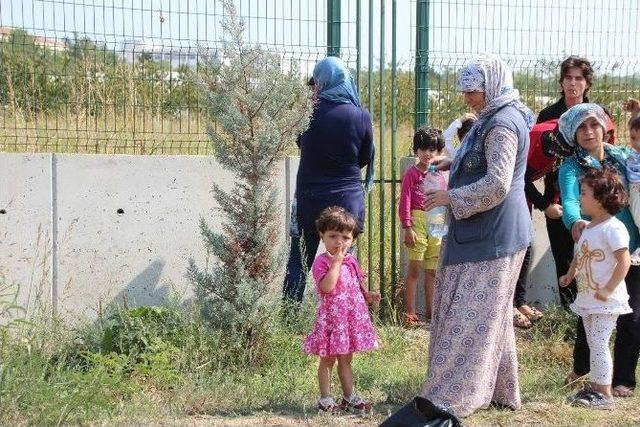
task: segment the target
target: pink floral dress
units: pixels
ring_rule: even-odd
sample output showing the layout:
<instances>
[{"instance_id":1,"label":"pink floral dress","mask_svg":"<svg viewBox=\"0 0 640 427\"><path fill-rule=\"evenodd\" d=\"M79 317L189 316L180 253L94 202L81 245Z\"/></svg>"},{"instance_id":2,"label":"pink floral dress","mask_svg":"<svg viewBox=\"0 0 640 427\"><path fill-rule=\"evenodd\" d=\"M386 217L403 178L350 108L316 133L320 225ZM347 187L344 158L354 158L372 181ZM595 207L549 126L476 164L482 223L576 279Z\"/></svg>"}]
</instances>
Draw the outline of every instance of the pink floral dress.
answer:
<instances>
[{"instance_id":1,"label":"pink floral dress","mask_svg":"<svg viewBox=\"0 0 640 427\"><path fill-rule=\"evenodd\" d=\"M313 277L320 300L313 331L306 337L303 343L303 349L306 353L313 354L323 357L349 354L354 352L369 351L379 347L377 335L369 314L368 308L360 284L364 275L358 264L357 260L353 255L347 254L340 269L340 274L335 288L330 292L324 292L317 286L327 273L331 265L331 258L326 252L315 258L312 268Z\"/></svg>"}]
</instances>

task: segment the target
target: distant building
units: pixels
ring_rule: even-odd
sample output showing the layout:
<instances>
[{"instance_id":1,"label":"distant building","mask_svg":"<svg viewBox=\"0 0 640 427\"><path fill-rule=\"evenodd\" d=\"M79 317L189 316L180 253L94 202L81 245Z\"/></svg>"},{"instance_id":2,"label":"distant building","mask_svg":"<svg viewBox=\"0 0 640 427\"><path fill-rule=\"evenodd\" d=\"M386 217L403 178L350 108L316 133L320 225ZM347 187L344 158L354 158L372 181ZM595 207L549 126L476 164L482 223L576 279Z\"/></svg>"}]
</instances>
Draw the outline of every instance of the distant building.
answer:
<instances>
[{"instance_id":1,"label":"distant building","mask_svg":"<svg viewBox=\"0 0 640 427\"><path fill-rule=\"evenodd\" d=\"M39 47L48 49L56 51L64 51L68 50L67 44L63 41L59 39L42 36L33 36L34 44ZM14 27L0 27L0 40L6 40L10 38L14 30Z\"/></svg>"},{"instance_id":2,"label":"distant building","mask_svg":"<svg viewBox=\"0 0 640 427\"><path fill-rule=\"evenodd\" d=\"M157 44L152 41L138 40L125 40L117 51L127 62L135 62L144 54L149 54L152 60L156 61L169 63L174 68L182 65L195 66L198 61L198 49L191 47L167 46L161 44Z\"/></svg>"},{"instance_id":3,"label":"distant building","mask_svg":"<svg viewBox=\"0 0 640 427\"><path fill-rule=\"evenodd\" d=\"M67 44L63 41L58 39L41 36L34 36L34 44L39 47L48 49L56 51L64 51L68 50Z\"/></svg>"},{"instance_id":4,"label":"distant building","mask_svg":"<svg viewBox=\"0 0 640 427\"><path fill-rule=\"evenodd\" d=\"M10 37L13 30L13 28L9 27L0 27L0 40L5 40L9 38Z\"/></svg>"}]
</instances>

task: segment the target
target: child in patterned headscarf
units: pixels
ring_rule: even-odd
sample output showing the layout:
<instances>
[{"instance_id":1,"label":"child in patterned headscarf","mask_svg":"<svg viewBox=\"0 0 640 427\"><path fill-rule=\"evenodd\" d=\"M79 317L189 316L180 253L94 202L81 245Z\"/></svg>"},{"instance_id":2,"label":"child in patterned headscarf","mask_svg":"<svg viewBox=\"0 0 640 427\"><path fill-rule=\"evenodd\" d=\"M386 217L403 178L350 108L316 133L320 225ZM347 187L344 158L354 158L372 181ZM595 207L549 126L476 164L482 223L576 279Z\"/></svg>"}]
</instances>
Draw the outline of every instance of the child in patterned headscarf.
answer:
<instances>
[{"instance_id":1,"label":"child in patterned headscarf","mask_svg":"<svg viewBox=\"0 0 640 427\"><path fill-rule=\"evenodd\" d=\"M630 139L632 150L626 162L627 172L627 178L629 182L629 207L636 226L640 227L640 103L637 99L629 98L625 104L625 110L631 112L631 117L628 124ZM632 265L640 265L640 247L631 256Z\"/></svg>"}]
</instances>

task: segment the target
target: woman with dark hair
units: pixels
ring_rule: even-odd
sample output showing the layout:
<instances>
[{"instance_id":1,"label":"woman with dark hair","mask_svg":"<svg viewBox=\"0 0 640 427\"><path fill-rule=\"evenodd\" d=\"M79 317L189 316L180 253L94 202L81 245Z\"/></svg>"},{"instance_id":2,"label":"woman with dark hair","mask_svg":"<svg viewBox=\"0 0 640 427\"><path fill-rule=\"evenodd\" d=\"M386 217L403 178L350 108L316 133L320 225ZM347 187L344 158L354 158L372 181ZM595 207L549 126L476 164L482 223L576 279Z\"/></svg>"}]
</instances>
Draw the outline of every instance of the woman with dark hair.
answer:
<instances>
[{"instance_id":1,"label":"woman with dark hair","mask_svg":"<svg viewBox=\"0 0 640 427\"><path fill-rule=\"evenodd\" d=\"M544 176L544 193L540 192L534 185L534 172L529 166L525 175L525 193L530 204L545 214L546 227L553 257L555 262L557 277L565 275L572 260L574 242L571 234L567 231L562 222L562 206L558 184L558 174L556 168ZM594 71L591 64L587 59L575 56L569 56L560 64L560 75L559 82L561 90L561 97L557 102L541 110L537 118L537 124L558 119L569 108L577 104L588 102L587 94L594 81ZM526 304L525 297L525 286L528 267L530 262L531 248L528 248L516 288L514 302L514 325L521 328L527 328L531 326L531 321L542 317L539 312ZM568 287L559 287L560 302L565 308L574 300L577 292L575 280Z\"/></svg>"},{"instance_id":2,"label":"woman with dark hair","mask_svg":"<svg viewBox=\"0 0 640 427\"><path fill-rule=\"evenodd\" d=\"M296 183L296 211L292 218L291 247L283 288L284 300L302 302L306 276L314 260L320 239L315 226L315 220L324 209L330 206L341 206L355 216L362 230L364 223L364 190L361 181L361 168L367 167L366 181L368 187L372 179L374 150L372 125L370 115L361 105L355 83L349 71L339 58L327 57L316 64L313 73L313 84L316 102L308 130L299 138L300 160Z\"/></svg>"},{"instance_id":3,"label":"woman with dark hair","mask_svg":"<svg viewBox=\"0 0 640 427\"><path fill-rule=\"evenodd\" d=\"M578 241L589 219L581 216L579 201L580 188L579 177L589 170L610 166L614 168L628 190L628 182L626 176L626 160L629 154L628 150L605 143L604 138L607 131L607 117L603 109L596 104L587 103L574 106L560 117L559 126L560 131L567 142L575 147L575 153L563 163L559 170L559 181L563 207L562 221L572 235L574 240ZM616 326L617 332L614 347L613 394L622 397L631 396L636 385L635 371L640 353L640 266L631 266L625 278L629 301L633 313L619 315ZM582 318L579 318L574 353L574 369L567 379L573 380L588 373L590 369L590 354ZM629 249L632 253L640 244L640 236L628 207L624 207L616 216L626 227L630 237Z\"/></svg>"}]
</instances>

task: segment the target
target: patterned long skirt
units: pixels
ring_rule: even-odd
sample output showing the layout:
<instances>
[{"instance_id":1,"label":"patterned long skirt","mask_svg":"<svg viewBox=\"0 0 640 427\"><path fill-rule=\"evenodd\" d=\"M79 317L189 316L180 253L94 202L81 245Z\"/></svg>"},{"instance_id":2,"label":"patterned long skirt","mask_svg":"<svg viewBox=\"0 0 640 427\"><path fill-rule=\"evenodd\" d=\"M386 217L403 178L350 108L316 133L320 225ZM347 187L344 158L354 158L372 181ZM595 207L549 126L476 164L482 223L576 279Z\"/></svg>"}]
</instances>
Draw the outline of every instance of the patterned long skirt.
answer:
<instances>
[{"instance_id":1,"label":"patterned long skirt","mask_svg":"<svg viewBox=\"0 0 640 427\"><path fill-rule=\"evenodd\" d=\"M458 264L440 268L436 276L434 298L434 308L430 339L427 378L419 394L459 417L465 417L482 408L487 408L492 401L518 410L521 405L517 367L517 361L513 323L513 295L520 268L526 251L522 250L513 255L495 260Z\"/></svg>"}]
</instances>

